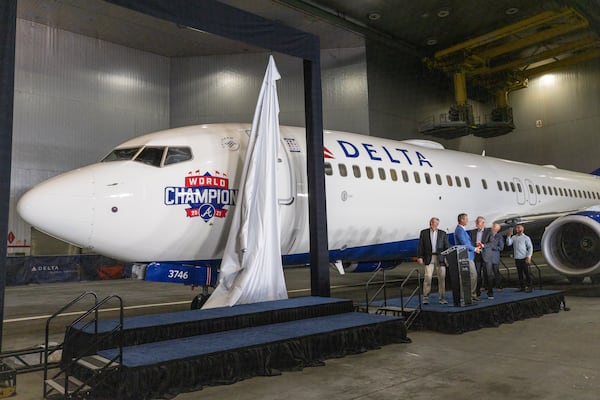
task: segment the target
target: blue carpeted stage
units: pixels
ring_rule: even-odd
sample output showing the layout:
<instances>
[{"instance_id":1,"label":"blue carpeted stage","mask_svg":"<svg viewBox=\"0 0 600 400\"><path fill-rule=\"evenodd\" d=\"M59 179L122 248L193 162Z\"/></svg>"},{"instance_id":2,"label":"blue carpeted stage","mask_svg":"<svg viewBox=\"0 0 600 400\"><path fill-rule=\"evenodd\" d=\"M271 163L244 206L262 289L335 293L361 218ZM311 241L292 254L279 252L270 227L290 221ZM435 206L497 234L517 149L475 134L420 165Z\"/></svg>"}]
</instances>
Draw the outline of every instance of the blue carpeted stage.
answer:
<instances>
[{"instance_id":1,"label":"blue carpeted stage","mask_svg":"<svg viewBox=\"0 0 600 400\"><path fill-rule=\"evenodd\" d=\"M348 300L312 297L292 299L205 310L196 310L129 318L125 319L123 359L120 369L105 377L102 386L96 388L94 396L103 398L138 399L168 397L182 392L200 389L204 386L231 383L254 376L279 374L281 370L300 369L307 366L321 365L324 359L362 352L391 343L409 342L402 318L353 312L352 302ZM119 350L111 347L118 341L107 333L115 327L116 321L104 321L99 327L99 336L104 341L99 345L95 344L93 329L76 327L67 332L63 360L86 354L97 354L110 360ZM93 374L80 366L71 370L74 375L84 381Z\"/></svg>"},{"instance_id":2,"label":"blue carpeted stage","mask_svg":"<svg viewBox=\"0 0 600 400\"><path fill-rule=\"evenodd\" d=\"M529 293L518 291L514 288L506 288L502 291L495 291L493 300L488 299L485 293L481 295L481 301L468 306L458 307L448 304L439 304L439 298L437 293L432 292L429 297L429 304L423 304L422 309L413 326L417 328L432 330L447 333L461 333L486 327L496 327L503 323L511 323L515 321L540 316L545 314L558 312L564 303L564 291L546 290L534 290ZM403 302L405 308L414 309L418 307L419 298L405 298ZM387 307L400 307L402 303L400 298L387 299ZM373 302L373 306L383 306L383 302ZM447 296L452 294L447 291Z\"/></svg>"}]
</instances>

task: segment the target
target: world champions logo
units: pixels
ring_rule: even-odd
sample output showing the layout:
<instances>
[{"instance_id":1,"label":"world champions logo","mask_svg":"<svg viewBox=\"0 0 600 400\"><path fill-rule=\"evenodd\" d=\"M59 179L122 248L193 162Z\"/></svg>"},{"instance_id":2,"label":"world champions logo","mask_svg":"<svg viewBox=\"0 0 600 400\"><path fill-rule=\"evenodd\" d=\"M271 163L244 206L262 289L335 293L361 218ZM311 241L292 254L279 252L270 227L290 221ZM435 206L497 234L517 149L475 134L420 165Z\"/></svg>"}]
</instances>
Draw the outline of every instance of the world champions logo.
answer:
<instances>
[{"instance_id":1,"label":"world champions logo","mask_svg":"<svg viewBox=\"0 0 600 400\"><path fill-rule=\"evenodd\" d=\"M229 188L229 180L226 173L216 171L212 174L208 172L202 174L199 169L195 171L190 171L185 178L185 186L173 186L165 187L164 194L164 202L166 206L181 205L187 205L186 212L186 216L191 218L198 217L207 222L215 218L224 218L228 210L225 206L231 206L235 205L238 190Z\"/></svg>"}]
</instances>

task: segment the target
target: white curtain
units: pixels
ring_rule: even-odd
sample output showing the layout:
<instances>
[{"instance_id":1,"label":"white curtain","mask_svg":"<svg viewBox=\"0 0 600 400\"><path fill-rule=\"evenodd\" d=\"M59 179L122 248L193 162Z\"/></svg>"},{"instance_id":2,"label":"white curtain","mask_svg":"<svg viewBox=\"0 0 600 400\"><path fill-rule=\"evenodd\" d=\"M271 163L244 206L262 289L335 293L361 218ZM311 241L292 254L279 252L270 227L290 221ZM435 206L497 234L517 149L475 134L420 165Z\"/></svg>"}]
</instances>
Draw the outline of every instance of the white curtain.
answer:
<instances>
[{"instance_id":1,"label":"white curtain","mask_svg":"<svg viewBox=\"0 0 600 400\"><path fill-rule=\"evenodd\" d=\"M237 204L234 210L232 223L220 268L219 284L203 307L204 309L288 298L282 267L280 244L280 229L277 192L277 158L280 139L279 124L279 109L276 82L280 77L273 58L270 55L268 65L254 115L251 132L245 158Z\"/></svg>"}]
</instances>

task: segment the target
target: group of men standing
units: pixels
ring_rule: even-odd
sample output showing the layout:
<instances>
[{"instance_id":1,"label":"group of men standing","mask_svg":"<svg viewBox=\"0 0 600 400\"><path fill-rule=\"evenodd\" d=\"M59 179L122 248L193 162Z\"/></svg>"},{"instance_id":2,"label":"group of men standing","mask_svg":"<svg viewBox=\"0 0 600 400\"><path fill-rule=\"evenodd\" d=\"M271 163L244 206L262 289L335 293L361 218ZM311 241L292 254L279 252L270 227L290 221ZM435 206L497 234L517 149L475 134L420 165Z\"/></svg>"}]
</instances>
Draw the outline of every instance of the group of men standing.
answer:
<instances>
[{"instance_id":1,"label":"group of men standing","mask_svg":"<svg viewBox=\"0 0 600 400\"><path fill-rule=\"evenodd\" d=\"M487 290L487 299L494 300L494 288L502 289L502 276L499 271L500 255L505 245L513 246L515 263L517 269L520 287L518 291L531 292L531 278L529 266L533 250L531 239L525 234L523 225L515 226L516 236L511 228L506 239L500 232L501 226L496 223L490 228L485 228L485 218L478 216L476 220L476 229L467 232L468 214L462 213L457 216L458 224L454 232L455 244L464 246L468 252L471 289L471 300L475 302L480 301L480 294L483 287ZM434 269L437 274L438 280L439 300L440 304L448 304L445 293L446 268L449 264L442 253L451 246L446 231L438 229L440 220L436 217L431 217L428 228L420 232L417 256L417 261L426 267L423 285L424 304L428 304Z\"/></svg>"}]
</instances>

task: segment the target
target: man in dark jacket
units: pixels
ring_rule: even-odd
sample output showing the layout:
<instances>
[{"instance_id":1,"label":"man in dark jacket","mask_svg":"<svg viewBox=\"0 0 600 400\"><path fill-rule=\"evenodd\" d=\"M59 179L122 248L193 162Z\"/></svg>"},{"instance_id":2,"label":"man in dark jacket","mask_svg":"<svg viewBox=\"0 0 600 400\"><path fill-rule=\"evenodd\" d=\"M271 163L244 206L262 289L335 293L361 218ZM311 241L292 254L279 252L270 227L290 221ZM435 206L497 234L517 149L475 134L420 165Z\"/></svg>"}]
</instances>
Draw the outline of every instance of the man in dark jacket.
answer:
<instances>
[{"instance_id":1,"label":"man in dark jacket","mask_svg":"<svg viewBox=\"0 0 600 400\"><path fill-rule=\"evenodd\" d=\"M476 229L472 230L470 233L471 242L480 249L480 253L476 253L474 256L474 262L477 275L477 286L475 292L478 297L481 291L482 283L485 278L486 273L485 264L483 257L483 251L484 243L488 242L491 234L491 228L485 228L485 218L481 216L478 216L475 221Z\"/></svg>"},{"instance_id":2,"label":"man in dark jacket","mask_svg":"<svg viewBox=\"0 0 600 400\"><path fill-rule=\"evenodd\" d=\"M493 299L493 287L497 287L501 292L502 288L502 276L499 271L500 255L501 252L504 248L504 238L500 233L501 226L496 223L492 226L488 241L484 243L483 252L483 259L485 263L485 268L487 280L485 283L488 295L488 299Z\"/></svg>"},{"instance_id":3,"label":"man in dark jacket","mask_svg":"<svg viewBox=\"0 0 600 400\"><path fill-rule=\"evenodd\" d=\"M446 261L444 257L441 253L450 247L446 232L438 229L439 221L438 217L432 217L429 222L430 228L421 231L418 244L417 261L420 265L425 265L425 273L423 285L424 304L428 304L431 285L434 267L438 278L439 304L448 304L445 294Z\"/></svg>"}]
</instances>

